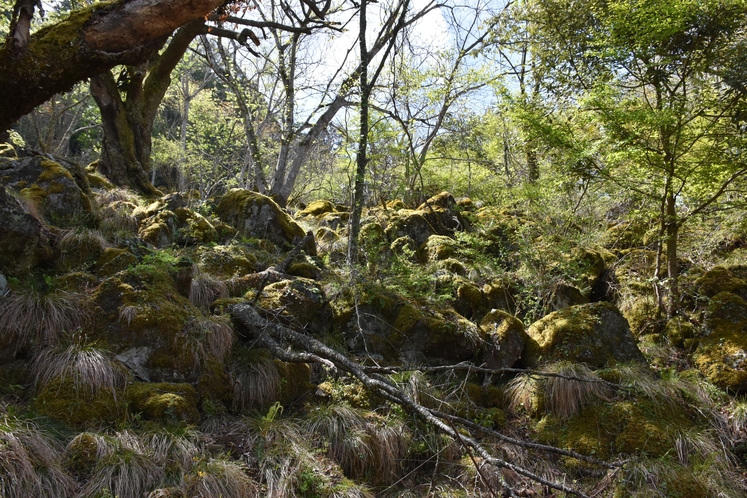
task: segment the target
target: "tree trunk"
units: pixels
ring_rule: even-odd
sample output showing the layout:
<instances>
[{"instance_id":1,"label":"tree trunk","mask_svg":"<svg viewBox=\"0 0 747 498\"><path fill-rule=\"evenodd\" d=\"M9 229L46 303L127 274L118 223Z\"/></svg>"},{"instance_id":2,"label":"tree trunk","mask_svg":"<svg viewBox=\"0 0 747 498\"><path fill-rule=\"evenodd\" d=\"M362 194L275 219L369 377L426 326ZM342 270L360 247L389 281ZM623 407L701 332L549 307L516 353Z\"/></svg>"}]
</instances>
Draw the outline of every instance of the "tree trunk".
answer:
<instances>
[{"instance_id":1,"label":"tree trunk","mask_svg":"<svg viewBox=\"0 0 747 498\"><path fill-rule=\"evenodd\" d=\"M196 19L200 19L222 4L224 0L123 0L116 3L101 3L75 10L65 19L38 31L31 36L28 45L17 51L7 41L0 49L0 95L6 96L0 105L0 131L7 130L14 122L56 94L68 91L77 83L119 65L139 65L161 47L174 30Z\"/></svg>"},{"instance_id":2,"label":"tree trunk","mask_svg":"<svg viewBox=\"0 0 747 498\"><path fill-rule=\"evenodd\" d=\"M159 191L154 188L148 178L151 168L152 129L158 108L171 81L171 73L178 63L192 40L207 29L201 19L180 27L163 53L138 66L128 66L120 78L124 97L112 73L108 71L91 78L91 91L101 112L104 134L103 149L99 168L115 185L133 188L147 196L160 195Z\"/></svg>"},{"instance_id":3,"label":"tree trunk","mask_svg":"<svg viewBox=\"0 0 747 498\"><path fill-rule=\"evenodd\" d=\"M103 127L104 137L101 157L99 163L99 169L110 181L119 186L132 188L146 195L157 195L158 191L152 186L147 175L149 162L144 165L140 154L145 148L135 148L136 141L144 134L134 131L145 126L142 122L136 122L137 116L133 116L128 113L122 100L112 74L108 71L91 78L91 92L100 110Z\"/></svg>"},{"instance_id":4,"label":"tree trunk","mask_svg":"<svg viewBox=\"0 0 747 498\"><path fill-rule=\"evenodd\" d=\"M677 246L678 230L679 226L677 222L676 205L676 198L671 192L667 197L667 210L666 214L667 224L667 266L669 286L669 301L667 309L667 313L669 320L678 313L680 301L678 281Z\"/></svg>"},{"instance_id":5,"label":"tree trunk","mask_svg":"<svg viewBox=\"0 0 747 498\"><path fill-rule=\"evenodd\" d=\"M369 55L366 45L366 0L362 0L360 8L359 41L361 62L360 67L360 132L356 164L356 170L352 211L350 218L350 223L348 247L348 264L354 264L358 262L360 223L363 205L363 193L367 160L367 150L369 107L369 102L372 85L368 82L368 73Z\"/></svg>"}]
</instances>

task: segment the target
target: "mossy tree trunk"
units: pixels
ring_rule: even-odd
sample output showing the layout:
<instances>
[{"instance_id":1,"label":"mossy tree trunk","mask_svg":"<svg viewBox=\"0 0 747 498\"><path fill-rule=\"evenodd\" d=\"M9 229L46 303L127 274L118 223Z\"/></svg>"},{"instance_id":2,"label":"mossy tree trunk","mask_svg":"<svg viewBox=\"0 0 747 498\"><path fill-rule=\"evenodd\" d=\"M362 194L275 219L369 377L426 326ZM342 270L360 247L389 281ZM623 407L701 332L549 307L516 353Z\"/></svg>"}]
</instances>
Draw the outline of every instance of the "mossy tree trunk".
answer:
<instances>
[{"instance_id":1,"label":"mossy tree trunk","mask_svg":"<svg viewBox=\"0 0 747 498\"><path fill-rule=\"evenodd\" d=\"M170 34L176 29L196 19L201 19L222 4L224 0L130 0L111 3L101 3L75 10L65 19L42 29L31 35L27 45L18 49L6 40L0 49L0 95L6 96L0 104L0 131L5 131L17 120L56 94L68 91L78 82L94 76L119 65L138 65L148 60L152 54L161 48Z\"/></svg>"},{"instance_id":2,"label":"mossy tree trunk","mask_svg":"<svg viewBox=\"0 0 747 498\"><path fill-rule=\"evenodd\" d=\"M104 135L103 148L99 168L114 184L133 188L146 195L156 195L157 191L151 184L148 178L151 166L152 130L157 111L171 81L171 73L181 59L193 39L207 30L203 20L196 20L180 28L162 54L153 56L143 64L125 67L119 75L119 84L110 70L91 78L91 92L101 112Z\"/></svg>"}]
</instances>

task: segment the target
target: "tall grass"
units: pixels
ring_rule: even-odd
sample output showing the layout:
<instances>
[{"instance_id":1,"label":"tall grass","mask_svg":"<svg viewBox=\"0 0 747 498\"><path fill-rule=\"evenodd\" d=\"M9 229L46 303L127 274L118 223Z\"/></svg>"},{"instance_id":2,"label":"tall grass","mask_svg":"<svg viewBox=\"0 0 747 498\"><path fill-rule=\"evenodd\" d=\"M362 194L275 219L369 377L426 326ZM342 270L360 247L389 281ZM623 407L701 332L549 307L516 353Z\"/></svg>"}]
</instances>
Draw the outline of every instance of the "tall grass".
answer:
<instances>
[{"instance_id":1,"label":"tall grass","mask_svg":"<svg viewBox=\"0 0 747 498\"><path fill-rule=\"evenodd\" d=\"M37 346L52 343L58 340L63 332L73 332L90 319L90 306L85 296L77 293L55 290L48 293L41 293L34 289L25 289L11 292L8 296L0 299L0 340L3 344L18 347L34 342Z\"/></svg>"},{"instance_id":2,"label":"tall grass","mask_svg":"<svg viewBox=\"0 0 747 498\"><path fill-rule=\"evenodd\" d=\"M38 390L55 380L70 380L77 390L86 396L94 396L102 390L107 390L113 393L125 387L130 378L129 373L124 366L115 361L109 352L96 342L87 342L85 336L76 333L65 343L47 347L40 352L34 359L32 369Z\"/></svg>"},{"instance_id":3,"label":"tall grass","mask_svg":"<svg viewBox=\"0 0 747 498\"><path fill-rule=\"evenodd\" d=\"M75 488L75 482L61 469L61 448L48 436L31 423L24 423L3 412L0 416L0 496L8 498L24 498L42 496L53 498L70 496Z\"/></svg>"}]
</instances>

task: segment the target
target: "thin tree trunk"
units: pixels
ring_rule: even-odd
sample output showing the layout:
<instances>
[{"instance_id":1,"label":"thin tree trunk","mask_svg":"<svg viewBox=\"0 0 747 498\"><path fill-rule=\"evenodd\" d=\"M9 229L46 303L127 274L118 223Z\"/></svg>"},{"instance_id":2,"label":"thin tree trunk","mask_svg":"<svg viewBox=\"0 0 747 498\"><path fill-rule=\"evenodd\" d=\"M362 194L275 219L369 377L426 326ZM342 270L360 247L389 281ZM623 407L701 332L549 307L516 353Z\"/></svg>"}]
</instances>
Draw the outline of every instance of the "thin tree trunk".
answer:
<instances>
[{"instance_id":1,"label":"thin tree trunk","mask_svg":"<svg viewBox=\"0 0 747 498\"><path fill-rule=\"evenodd\" d=\"M666 214L667 218L667 266L669 285L669 300L667 313L669 320L678 313L680 301L678 282L677 246L678 232L678 227L676 209L676 198L671 192L667 198L667 210Z\"/></svg>"},{"instance_id":2,"label":"thin tree trunk","mask_svg":"<svg viewBox=\"0 0 747 498\"><path fill-rule=\"evenodd\" d=\"M356 170L352 211L350 219L350 224L347 259L349 264L355 264L358 260L360 223L363 205L363 194L367 161L367 149L369 106L371 87L368 81L368 70L369 56L366 45L366 0L362 0L360 8L359 40L361 61L360 78L360 132L356 164Z\"/></svg>"}]
</instances>

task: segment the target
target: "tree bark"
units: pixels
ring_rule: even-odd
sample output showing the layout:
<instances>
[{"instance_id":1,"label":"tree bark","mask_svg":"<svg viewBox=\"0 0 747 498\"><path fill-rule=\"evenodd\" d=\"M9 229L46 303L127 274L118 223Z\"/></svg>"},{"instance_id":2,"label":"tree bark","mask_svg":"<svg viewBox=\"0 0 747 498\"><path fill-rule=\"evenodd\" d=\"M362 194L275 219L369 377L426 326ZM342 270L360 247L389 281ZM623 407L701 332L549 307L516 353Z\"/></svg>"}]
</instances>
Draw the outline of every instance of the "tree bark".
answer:
<instances>
[{"instance_id":1,"label":"tree bark","mask_svg":"<svg viewBox=\"0 0 747 498\"><path fill-rule=\"evenodd\" d=\"M147 196L159 195L147 176L151 169L152 129L158 108L171 82L171 73L181 59L193 39L206 30L203 19L189 23L178 30L163 53L138 66L128 66L121 85L117 84L111 72L107 71L91 78L91 92L101 112L104 135L103 148L98 169L116 185L133 188Z\"/></svg>"},{"instance_id":2,"label":"tree bark","mask_svg":"<svg viewBox=\"0 0 747 498\"><path fill-rule=\"evenodd\" d=\"M666 227L667 231L667 266L669 290L669 301L667 310L669 320L679 312L679 302L680 298L679 294L678 277L677 250L678 228L676 209L676 198L671 192L667 197Z\"/></svg>"},{"instance_id":3,"label":"tree bark","mask_svg":"<svg viewBox=\"0 0 747 498\"><path fill-rule=\"evenodd\" d=\"M200 19L222 4L223 0L124 0L114 3L102 3L76 10L63 20L38 31L31 36L27 45L17 50L7 41L0 49L0 95L6 96L0 104L0 131L5 131L17 120L56 94L68 91L78 82L94 76L119 65L137 65L142 63L163 46L168 36L176 29L196 19Z\"/></svg>"}]
</instances>

